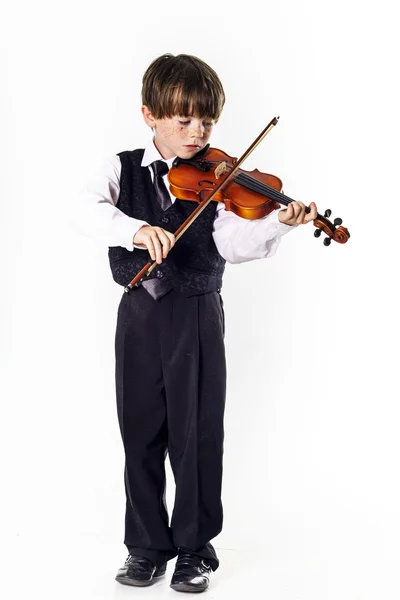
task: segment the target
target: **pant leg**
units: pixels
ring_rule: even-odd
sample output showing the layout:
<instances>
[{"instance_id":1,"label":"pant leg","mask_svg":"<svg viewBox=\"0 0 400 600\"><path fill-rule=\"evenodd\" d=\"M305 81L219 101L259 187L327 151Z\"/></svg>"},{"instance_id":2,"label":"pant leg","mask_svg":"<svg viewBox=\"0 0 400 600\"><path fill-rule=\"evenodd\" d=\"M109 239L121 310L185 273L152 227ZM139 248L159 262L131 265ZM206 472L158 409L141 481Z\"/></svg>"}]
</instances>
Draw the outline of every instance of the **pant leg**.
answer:
<instances>
[{"instance_id":1,"label":"pant leg","mask_svg":"<svg viewBox=\"0 0 400 600\"><path fill-rule=\"evenodd\" d=\"M165 459L168 441L165 394L160 353L160 305L142 288L132 290L129 294L124 293L119 306L115 342L116 372L116 388L118 419L125 452L125 471L124 475L126 496L125 536L124 541L130 552L136 555L147 557L158 566L177 555L177 551L173 544L165 500Z\"/></svg>"},{"instance_id":2,"label":"pant leg","mask_svg":"<svg viewBox=\"0 0 400 600\"><path fill-rule=\"evenodd\" d=\"M223 423L226 388L226 370L224 340L224 318L221 298L216 291L202 295L185 298L172 294L164 297L161 343L162 362L166 394L168 429L168 449L176 486L176 493L171 525L174 545L207 558L214 571L220 563L210 542L222 529L223 513L221 498L224 430Z\"/></svg>"}]
</instances>

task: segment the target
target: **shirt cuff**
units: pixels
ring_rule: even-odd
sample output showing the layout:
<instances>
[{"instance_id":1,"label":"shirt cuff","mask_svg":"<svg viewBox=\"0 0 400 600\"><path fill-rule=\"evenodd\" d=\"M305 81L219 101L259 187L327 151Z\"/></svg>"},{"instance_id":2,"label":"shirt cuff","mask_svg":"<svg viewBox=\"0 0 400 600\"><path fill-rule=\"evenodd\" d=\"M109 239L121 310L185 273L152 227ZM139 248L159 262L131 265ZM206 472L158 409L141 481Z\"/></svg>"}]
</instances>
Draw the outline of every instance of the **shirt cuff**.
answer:
<instances>
[{"instance_id":1,"label":"shirt cuff","mask_svg":"<svg viewBox=\"0 0 400 600\"><path fill-rule=\"evenodd\" d=\"M269 224L274 224L276 227L276 237L280 237L285 234L294 229L298 225L288 225L279 221L278 214L282 209L275 209L265 217L262 219L268 219Z\"/></svg>"},{"instance_id":2,"label":"shirt cuff","mask_svg":"<svg viewBox=\"0 0 400 600\"><path fill-rule=\"evenodd\" d=\"M256 220L250 221L247 229L248 231L248 238L247 242L243 241L250 248L261 250L267 249L271 244L271 242L276 242L284 235L296 227L280 223L278 217L279 208L271 212L266 216Z\"/></svg>"},{"instance_id":3,"label":"shirt cuff","mask_svg":"<svg viewBox=\"0 0 400 600\"><path fill-rule=\"evenodd\" d=\"M147 222L132 218L125 215L124 214L125 218L121 219L118 232L120 239L120 245L125 248L129 251L133 251L135 249L143 249L134 244L133 240L138 230L143 226L148 224Z\"/></svg>"}]
</instances>

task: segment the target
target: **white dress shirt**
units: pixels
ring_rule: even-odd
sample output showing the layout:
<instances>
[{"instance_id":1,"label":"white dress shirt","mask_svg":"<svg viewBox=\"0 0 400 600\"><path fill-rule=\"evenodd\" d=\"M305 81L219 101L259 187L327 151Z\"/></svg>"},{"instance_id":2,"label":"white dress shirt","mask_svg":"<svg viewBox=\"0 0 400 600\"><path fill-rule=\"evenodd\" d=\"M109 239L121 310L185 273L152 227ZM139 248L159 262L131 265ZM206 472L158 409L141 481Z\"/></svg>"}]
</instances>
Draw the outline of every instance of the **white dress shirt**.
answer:
<instances>
[{"instance_id":1,"label":"white dress shirt","mask_svg":"<svg viewBox=\"0 0 400 600\"><path fill-rule=\"evenodd\" d=\"M144 225L153 225L153 224L130 217L116 207L120 191L121 160L117 155L105 159L97 175L91 179L78 195L78 201L71 217L72 222L79 232L94 238L108 246L121 246L129 251L142 250L133 244L133 239L138 230ZM278 248L280 237L296 227L280 223L277 215L280 209L273 211L263 218L252 220L241 218L231 211L225 209L225 203L218 203L214 223L212 235L218 251L228 263L239 263L273 256ZM153 180L153 172L149 165L156 160L164 160L152 140L145 149L141 165L148 167ZM174 159L165 160L170 169ZM169 185L166 174L163 179L169 191ZM190 235L190 226L189 228L184 235ZM171 195L171 199L173 203L176 199Z\"/></svg>"}]
</instances>

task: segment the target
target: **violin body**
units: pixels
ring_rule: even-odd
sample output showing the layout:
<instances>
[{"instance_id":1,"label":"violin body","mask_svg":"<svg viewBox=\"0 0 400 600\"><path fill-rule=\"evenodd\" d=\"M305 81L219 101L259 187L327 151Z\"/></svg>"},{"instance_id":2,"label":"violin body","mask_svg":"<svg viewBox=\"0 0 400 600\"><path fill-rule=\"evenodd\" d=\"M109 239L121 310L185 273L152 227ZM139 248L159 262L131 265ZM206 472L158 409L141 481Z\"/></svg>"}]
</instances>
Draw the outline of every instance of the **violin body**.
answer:
<instances>
[{"instance_id":1,"label":"violin body","mask_svg":"<svg viewBox=\"0 0 400 600\"><path fill-rule=\"evenodd\" d=\"M205 155L198 158L194 157L191 161L179 161L177 165L171 168L168 175L171 193L177 198L184 200L189 200L201 203L228 175L230 170L235 166L237 159L216 148L210 148ZM253 189L245 188L235 178L228 182L222 190L218 191L212 201L224 202L227 210L231 210L240 217L248 219L258 219L281 207L278 202L263 195ZM238 173L261 183L279 192L282 190L282 181L276 176L261 172L257 169L250 171L239 169ZM198 162L198 166L193 165L194 161Z\"/></svg>"}]
</instances>

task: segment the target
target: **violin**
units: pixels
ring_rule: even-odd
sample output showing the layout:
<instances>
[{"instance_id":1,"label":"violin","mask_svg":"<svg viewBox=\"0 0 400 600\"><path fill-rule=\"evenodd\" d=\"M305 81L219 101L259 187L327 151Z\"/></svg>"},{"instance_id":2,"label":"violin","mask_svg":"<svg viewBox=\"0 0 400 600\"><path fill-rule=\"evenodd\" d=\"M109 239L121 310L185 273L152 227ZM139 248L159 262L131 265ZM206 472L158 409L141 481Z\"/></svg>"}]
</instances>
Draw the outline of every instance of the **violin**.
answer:
<instances>
[{"instance_id":1,"label":"violin","mask_svg":"<svg viewBox=\"0 0 400 600\"><path fill-rule=\"evenodd\" d=\"M174 234L177 241L211 201L224 202L225 208L246 219L260 219L282 205L288 206L293 200L282 193L282 181L276 176L261 172L257 169L250 171L242 170L240 166L248 156L278 122L279 117L275 117L267 126L239 159L230 156L221 150L207 146L190 159L176 158L168 174L171 193L178 199L198 202L198 206ZM313 235L318 238L323 231L327 236L323 242L325 246L329 246L332 240L342 244L346 243L350 236L348 229L342 226L342 219L336 218L332 224L328 218L331 214L331 210L327 209L323 216L318 213L313 223L316 228ZM138 287L157 265L155 261L147 263L129 284L123 290L128 293L134 286ZM306 212L310 213L310 208L306 207Z\"/></svg>"},{"instance_id":2,"label":"violin","mask_svg":"<svg viewBox=\"0 0 400 600\"><path fill-rule=\"evenodd\" d=\"M226 210L230 210L239 216L246 219L258 219L265 216L282 205L288 206L294 200L282 193L282 182L277 176L261 172L257 169L249 172L238 168L238 174L233 177L213 195L212 201L223 202ZM200 204L208 194L214 192L216 187L223 182L237 163L237 159L216 148L212 148L208 145L191 159L176 158L168 174L171 193L178 199L195 201ZM328 219L332 211L328 208L323 216L317 213L317 218L312 222L317 229L313 235L318 238L323 231L329 236L324 239L324 245L329 246L332 240L343 244L349 239L350 235L347 229L341 226L343 220L337 217L332 224ZM310 207L305 208L306 213L310 213Z\"/></svg>"}]
</instances>

